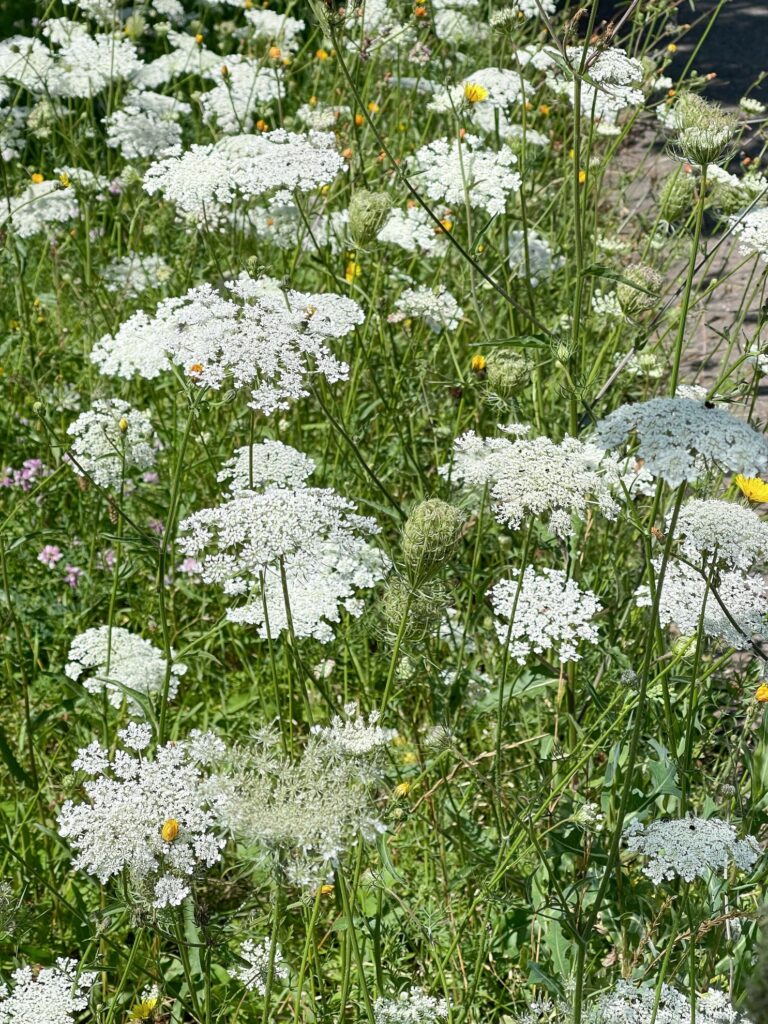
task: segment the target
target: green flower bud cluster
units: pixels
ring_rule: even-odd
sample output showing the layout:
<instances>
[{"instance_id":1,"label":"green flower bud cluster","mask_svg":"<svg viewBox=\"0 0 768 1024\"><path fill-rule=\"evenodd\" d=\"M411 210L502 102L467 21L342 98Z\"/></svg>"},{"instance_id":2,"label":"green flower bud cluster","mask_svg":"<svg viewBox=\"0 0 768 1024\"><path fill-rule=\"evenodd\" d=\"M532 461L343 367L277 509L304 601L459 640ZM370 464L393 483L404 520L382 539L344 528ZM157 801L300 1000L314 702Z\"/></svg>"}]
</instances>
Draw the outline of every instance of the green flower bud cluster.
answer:
<instances>
[{"instance_id":1,"label":"green flower bud cluster","mask_svg":"<svg viewBox=\"0 0 768 1024\"><path fill-rule=\"evenodd\" d=\"M378 234L388 217L392 207L391 201L387 193L358 190L353 194L349 207L349 229L351 237L357 246L363 247L374 243Z\"/></svg>"}]
</instances>

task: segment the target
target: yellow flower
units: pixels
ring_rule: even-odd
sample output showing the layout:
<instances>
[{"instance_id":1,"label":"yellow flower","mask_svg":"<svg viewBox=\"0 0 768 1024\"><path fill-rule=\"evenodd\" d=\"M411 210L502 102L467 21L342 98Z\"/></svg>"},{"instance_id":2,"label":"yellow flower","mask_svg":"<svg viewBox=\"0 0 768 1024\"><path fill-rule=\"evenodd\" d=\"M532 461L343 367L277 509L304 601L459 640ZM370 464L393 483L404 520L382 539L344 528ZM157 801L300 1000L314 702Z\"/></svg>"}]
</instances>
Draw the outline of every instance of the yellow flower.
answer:
<instances>
[{"instance_id":1,"label":"yellow flower","mask_svg":"<svg viewBox=\"0 0 768 1024\"><path fill-rule=\"evenodd\" d=\"M356 113L354 119L355 125L360 128L365 122L365 117L360 113Z\"/></svg>"},{"instance_id":2,"label":"yellow flower","mask_svg":"<svg viewBox=\"0 0 768 1024\"><path fill-rule=\"evenodd\" d=\"M755 695L756 700L761 703L768 703L768 684L762 683L758 688Z\"/></svg>"},{"instance_id":3,"label":"yellow flower","mask_svg":"<svg viewBox=\"0 0 768 1024\"><path fill-rule=\"evenodd\" d=\"M145 1021L151 1019L158 1002L158 997L154 995L141 1000L133 1005L129 1013L128 1021Z\"/></svg>"},{"instance_id":4,"label":"yellow flower","mask_svg":"<svg viewBox=\"0 0 768 1024\"><path fill-rule=\"evenodd\" d=\"M483 86L477 83L467 82L464 87L464 98L468 103L473 104L484 101L488 98L489 94L488 90Z\"/></svg>"},{"instance_id":5,"label":"yellow flower","mask_svg":"<svg viewBox=\"0 0 768 1024\"><path fill-rule=\"evenodd\" d=\"M280 48L276 46L272 46L269 50L269 57L273 59L277 59L282 56L282 52Z\"/></svg>"},{"instance_id":6,"label":"yellow flower","mask_svg":"<svg viewBox=\"0 0 768 1024\"><path fill-rule=\"evenodd\" d=\"M538 109L540 113L544 116L548 116L550 113L550 107L545 104L541 104Z\"/></svg>"},{"instance_id":7,"label":"yellow flower","mask_svg":"<svg viewBox=\"0 0 768 1024\"><path fill-rule=\"evenodd\" d=\"M198 45L202 45L203 41L204 38L202 34L199 33L194 36L195 41Z\"/></svg>"},{"instance_id":8,"label":"yellow flower","mask_svg":"<svg viewBox=\"0 0 768 1024\"><path fill-rule=\"evenodd\" d=\"M203 365L200 363L195 363L190 366L189 371L190 375L200 375L203 371Z\"/></svg>"},{"instance_id":9,"label":"yellow flower","mask_svg":"<svg viewBox=\"0 0 768 1024\"><path fill-rule=\"evenodd\" d=\"M413 765L418 763L418 756L413 752L409 751L404 754L402 760L404 765Z\"/></svg>"},{"instance_id":10,"label":"yellow flower","mask_svg":"<svg viewBox=\"0 0 768 1024\"><path fill-rule=\"evenodd\" d=\"M121 417L118 425L121 432L124 433L128 430L128 421L125 417Z\"/></svg>"},{"instance_id":11,"label":"yellow flower","mask_svg":"<svg viewBox=\"0 0 768 1024\"><path fill-rule=\"evenodd\" d=\"M580 169L578 173L578 179L580 184L584 184L586 182L587 174L586 170Z\"/></svg>"},{"instance_id":12,"label":"yellow flower","mask_svg":"<svg viewBox=\"0 0 768 1024\"><path fill-rule=\"evenodd\" d=\"M32 182L36 184L42 183L45 180L43 175L39 173L32 173L31 178Z\"/></svg>"},{"instance_id":13,"label":"yellow flower","mask_svg":"<svg viewBox=\"0 0 768 1024\"><path fill-rule=\"evenodd\" d=\"M163 824L161 831L161 837L163 841L168 843L172 842L177 838L179 831L179 822L173 818L168 818Z\"/></svg>"},{"instance_id":14,"label":"yellow flower","mask_svg":"<svg viewBox=\"0 0 768 1024\"><path fill-rule=\"evenodd\" d=\"M667 47L667 51L672 54L676 53L678 49L678 46L674 43L670 43Z\"/></svg>"},{"instance_id":15,"label":"yellow flower","mask_svg":"<svg viewBox=\"0 0 768 1024\"><path fill-rule=\"evenodd\" d=\"M372 101L367 104L367 108L371 113L375 113L379 112L380 106L374 101Z\"/></svg>"},{"instance_id":16,"label":"yellow flower","mask_svg":"<svg viewBox=\"0 0 768 1024\"><path fill-rule=\"evenodd\" d=\"M404 781L395 786L393 793L394 793L395 798L400 799L407 797L411 789L411 785L409 781Z\"/></svg>"},{"instance_id":17,"label":"yellow flower","mask_svg":"<svg viewBox=\"0 0 768 1024\"><path fill-rule=\"evenodd\" d=\"M487 363L486 357L481 354L475 354L471 360L471 368L473 372L480 373L485 370Z\"/></svg>"},{"instance_id":18,"label":"yellow flower","mask_svg":"<svg viewBox=\"0 0 768 1024\"><path fill-rule=\"evenodd\" d=\"M258 131L263 132L267 131L268 125L266 121L262 119L257 119L255 126Z\"/></svg>"},{"instance_id":19,"label":"yellow flower","mask_svg":"<svg viewBox=\"0 0 768 1024\"><path fill-rule=\"evenodd\" d=\"M328 895L332 894L334 890L334 886L331 884L325 884L321 886L320 891L321 895Z\"/></svg>"},{"instance_id":20,"label":"yellow flower","mask_svg":"<svg viewBox=\"0 0 768 1024\"><path fill-rule=\"evenodd\" d=\"M747 478L740 474L735 476L734 481L747 499L755 503L764 503L768 502L768 483L759 478Z\"/></svg>"},{"instance_id":21,"label":"yellow flower","mask_svg":"<svg viewBox=\"0 0 768 1024\"><path fill-rule=\"evenodd\" d=\"M350 260L347 264L345 270L345 278L347 283L351 283L361 274L362 270L361 266L355 260Z\"/></svg>"},{"instance_id":22,"label":"yellow flower","mask_svg":"<svg viewBox=\"0 0 768 1024\"><path fill-rule=\"evenodd\" d=\"M323 61L328 60L330 56L329 52L321 48L316 51L315 56L317 60Z\"/></svg>"}]
</instances>

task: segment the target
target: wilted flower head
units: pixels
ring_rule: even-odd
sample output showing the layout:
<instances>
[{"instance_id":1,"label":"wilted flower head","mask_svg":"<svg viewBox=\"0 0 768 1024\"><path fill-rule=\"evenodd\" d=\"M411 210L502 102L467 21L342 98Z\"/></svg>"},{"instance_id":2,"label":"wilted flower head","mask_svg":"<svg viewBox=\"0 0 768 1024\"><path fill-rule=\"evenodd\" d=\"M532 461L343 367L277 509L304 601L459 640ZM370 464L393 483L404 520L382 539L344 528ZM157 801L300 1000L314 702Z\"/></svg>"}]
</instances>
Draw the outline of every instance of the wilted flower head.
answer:
<instances>
[{"instance_id":1,"label":"wilted flower head","mask_svg":"<svg viewBox=\"0 0 768 1024\"><path fill-rule=\"evenodd\" d=\"M57 958L55 966L42 968L35 974L30 966L17 967L12 973L12 988L0 982L0 1024L74 1024L88 1005L90 991L98 976L97 972L81 971L76 960L65 958Z\"/></svg>"},{"instance_id":2,"label":"wilted flower head","mask_svg":"<svg viewBox=\"0 0 768 1024\"><path fill-rule=\"evenodd\" d=\"M751 869L761 852L757 842L751 835L739 840L733 824L717 819L705 819L692 816L683 819L655 821L646 826L635 819L623 832L629 850L650 858L643 871L655 884L678 877L690 882L698 877L706 879L711 871L723 872L732 863L743 872Z\"/></svg>"},{"instance_id":3,"label":"wilted flower head","mask_svg":"<svg viewBox=\"0 0 768 1024\"><path fill-rule=\"evenodd\" d=\"M153 758L119 749L112 759L96 740L80 752L72 766L94 777L83 784L86 798L82 804L67 800L58 816L59 833L78 851L73 866L97 877L102 884L127 869L133 884L143 887L156 908L179 905L190 892L191 877L196 870L218 863L225 842L210 808L214 782L210 774L211 763L224 757L224 744L213 736L194 730L186 741L169 743L157 749Z\"/></svg>"},{"instance_id":4,"label":"wilted flower head","mask_svg":"<svg viewBox=\"0 0 768 1024\"><path fill-rule=\"evenodd\" d=\"M70 462L76 474L80 476L86 474L103 488L119 486L131 469L146 470L155 464L157 449L157 439L148 416L120 399L96 400L91 409L81 414L66 430L72 439Z\"/></svg>"},{"instance_id":5,"label":"wilted flower head","mask_svg":"<svg viewBox=\"0 0 768 1024\"><path fill-rule=\"evenodd\" d=\"M228 382L238 389L250 389L250 406L268 414L307 394L307 381L317 374L332 382L347 378L348 366L336 358L327 345L328 339L344 337L365 318L361 309L352 299L331 294L310 294L282 288L276 280L266 277L255 279L243 272L236 281L227 283L228 296L206 284L192 289L182 297L163 300L152 318L141 310L124 323L115 335L103 336L90 356L104 374L130 378L135 372L150 380L174 364L197 384L218 390Z\"/></svg>"},{"instance_id":6,"label":"wilted flower head","mask_svg":"<svg viewBox=\"0 0 768 1024\"><path fill-rule=\"evenodd\" d=\"M649 472L675 487L685 481L695 481L710 465L755 477L768 469L768 439L723 409L709 407L706 403L689 398L670 398L654 398L644 402L622 405L598 423L593 439L596 444L610 450L619 449L635 434L638 444L635 453Z\"/></svg>"},{"instance_id":7,"label":"wilted flower head","mask_svg":"<svg viewBox=\"0 0 768 1024\"><path fill-rule=\"evenodd\" d=\"M558 536L565 537L573 533L573 516L583 517L591 507L597 507L609 520L616 517L618 506L610 491L619 483L617 463L594 445L567 436L559 445L544 436L532 439L479 438L472 430L456 439L453 463L440 468L440 474L465 485L489 485L497 520L516 530L527 516L549 517L549 526Z\"/></svg>"},{"instance_id":8,"label":"wilted flower head","mask_svg":"<svg viewBox=\"0 0 768 1024\"><path fill-rule=\"evenodd\" d=\"M65 673L71 680L80 681L91 694L106 691L111 704L118 709L125 699L132 714L143 714L143 710L131 691L152 698L162 694L168 665L161 652L148 641L123 628L105 626L89 629L75 637L70 647ZM167 699L173 699L178 691L179 679L187 670L187 665L175 661L171 667Z\"/></svg>"},{"instance_id":9,"label":"wilted flower head","mask_svg":"<svg viewBox=\"0 0 768 1024\"><path fill-rule=\"evenodd\" d=\"M500 643L509 645L509 655L523 665L531 653L542 654L552 649L561 662L580 661L578 646L581 641L594 644L598 642L598 631L592 620L603 608L592 591L582 589L562 571L545 568L538 574L531 566L527 566L521 578L518 570L512 570L512 578L499 581L488 593L496 616L495 627Z\"/></svg>"}]
</instances>

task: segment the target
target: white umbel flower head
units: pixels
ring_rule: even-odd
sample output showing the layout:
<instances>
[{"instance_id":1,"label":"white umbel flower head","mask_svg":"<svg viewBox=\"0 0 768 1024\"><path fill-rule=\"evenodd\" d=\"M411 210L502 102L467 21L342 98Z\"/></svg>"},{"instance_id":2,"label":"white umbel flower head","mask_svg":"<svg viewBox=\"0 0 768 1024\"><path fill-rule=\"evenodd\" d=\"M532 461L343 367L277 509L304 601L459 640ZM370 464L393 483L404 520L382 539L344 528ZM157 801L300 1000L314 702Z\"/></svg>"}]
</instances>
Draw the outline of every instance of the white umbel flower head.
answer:
<instances>
[{"instance_id":1,"label":"white umbel flower head","mask_svg":"<svg viewBox=\"0 0 768 1024\"><path fill-rule=\"evenodd\" d=\"M417 253L423 256L441 255L449 244L445 231L438 226L421 206L414 202L403 209L393 209L386 223L377 236L378 241L398 246L408 252ZM438 217L447 225L452 221L447 210L438 213Z\"/></svg>"},{"instance_id":2,"label":"white umbel flower head","mask_svg":"<svg viewBox=\"0 0 768 1024\"><path fill-rule=\"evenodd\" d=\"M443 330L457 330L464 312L456 300L446 288L439 286L433 288L421 287L406 289L396 301L395 306L404 316L417 317L424 319L431 329L437 333Z\"/></svg>"},{"instance_id":3,"label":"white umbel flower head","mask_svg":"<svg viewBox=\"0 0 768 1024\"><path fill-rule=\"evenodd\" d=\"M762 851L752 835L739 840L733 824L717 819L707 819L691 816L683 819L655 821L646 826L635 819L624 831L624 838L630 851L639 853L649 859L642 871L656 884L678 877L690 882L697 878L708 878L711 871L722 873L732 864L741 871L750 871Z\"/></svg>"},{"instance_id":4,"label":"white umbel flower head","mask_svg":"<svg viewBox=\"0 0 768 1024\"><path fill-rule=\"evenodd\" d=\"M763 262L768 263L768 207L754 209L744 215L734 216L729 219L734 233L741 241L740 252L743 255L757 254Z\"/></svg>"},{"instance_id":5,"label":"white umbel flower head","mask_svg":"<svg viewBox=\"0 0 768 1024\"><path fill-rule=\"evenodd\" d=\"M527 235L522 231L514 230L509 232L509 265L513 276L517 278L528 278L532 286L536 287L540 282L548 279L565 264L565 257L554 253L550 243L534 231L528 231Z\"/></svg>"},{"instance_id":6,"label":"white umbel flower head","mask_svg":"<svg viewBox=\"0 0 768 1024\"><path fill-rule=\"evenodd\" d=\"M455 440L453 463L440 468L440 474L466 486L489 486L497 520L514 529L519 528L525 518L548 516L550 528L560 537L572 535L574 517L583 518L593 506L608 518L615 519L619 507L611 492L618 484L619 470L614 460L592 444L568 437L558 444L546 437L530 439L480 438L471 430Z\"/></svg>"},{"instance_id":7,"label":"white umbel flower head","mask_svg":"<svg viewBox=\"0 0 768 1024\"><path fill-rule=\"evenodd\" d=\"M151 195L160 193L175 206L181 216L206 227L225 224L234 200L247 201L278 190L307 192L331 183L346 165L336 149L336 140L334 134L310 131L306 134L297 134L278 129L264 134L227 136L214 144L193 146L188 150L153 163L145 173L144 188Z\"/></svg>"},{"instance_id":8,"label":"white umbel flower head","mask_svg":"<svg viewBox=\"0 0 768 1024\"><path fill-rule=\"evenodd\" d=\"M282 288L276 280L266 277L254 279L244 272L236 281L227 283L228 294L222 294L208 284L193 288L182 297L163 300L153 318L141 310L128 319L114 335L103 336L90 356L104 374L129 378L136 373L151 380L175 364L198 385L218 390L226 383L237 389L250 389L250 407L268 414L307 394L306 385L311 376L322 375L332 384L347 377L348 365L338 360L327 346L328 339L343 338L365 319L362 309L350 298L329 294L310 294Z\"/></svg>"},{"instance_id":9,"label":"white umbel flower head","mask_svg":"<svg viewBox=\"0 0 768 1024\"><path fill-rule=\"evenodd\" d=\"M621 980L611 993L599 997L593 1011L594 1024L646 1024L654 1018L656 1024L688 1024L692 1019L691 1007L687 996L667 984L662 984L658 1006L655 984L646 984L636 987L626 980ZM751 1024L747 1016L733 1009L727 994L713 988L696 996L695 1024Z\"/></svg>"},{"instance_id":10,"label":"white umbel flower head","mask_svg":"<svg viewBox=\"0 0 768 1024\"><path fill-rule=\"evenodd\" d=\"M681 508L675 528L675 535L682 541L681 550L689 560L699 563L705 561L711 566L715 564L745 571L768 560L768 524L752 510L734 502L720 500L692 499Z\"/></svg>"},{"instance_id":11,"label":"white umbel flower head","mask_svg":"<svg viewBox=\"0 0 768 1024\"><path fill-rule=\"evenodd\" d=\"M521 175L514 169L518 158L509 146L503 144L498 151L483 147L481 139L468 133L459 141L437 139L420 148L413 157L413 172L431 200L463 206L468 202L470 207L484 210L490 217L505 212L508 198L520 189Z\"/></svg>"},{"instance_id":12,"label":"white umbel flower head","mask_svg":"<svg viewBox=\"0 0 768 1024\"><path fill-rule=\"evenodd\" d=\"M148 470L156 463L157 439L147 414L134 408L120 399L96 400L90 410L84 412L68 427L67 432L72 439L70 462L76 474L80 476L86 474L102 487L117 487L131 469Z\"/></svg>"},{"instance_id":13,"label":"white umbel flower head","mask_svg":"<svg viewBox=\"0 0 768 1024\"><path fill-rule=\"evenodd\" d=\"M531 653L542 654L552 649L562 663L581 660L578 646L581 641L593 644L598 642L598 630L592 620L603 608L592 591L582 589L562 571L546 568L539 573L527 566L520 581L519 570L513 570L513 578L500 581L488 592L496 618L495 627L499 641L505 645L509 639L509 654L522 666Z\"/></svg>"},{"instance_id":14,"label":"white umbel flower head","mask_svg":"<svg viewBox=\"0 0 768 1024\"><path fill-rule=\"evenodd\" d=\"M246 990L263 996L266 992L269 973L270 951L270 945L267 940L257 944L249 938L240 947L239 956L245 963L239 964L232 972L232 976L242 983ZM272 971L274 980L286 981L288 977L288 969L284 963L281 950L276 946L274 954Z\"/></svg>"},{"instance_id":15,"label":"white umbel flower head","mask_svg":"<svg viewBox=\"0 0 768 1024\"><path fill-rule=\"evenodd\" d=\"M121 627L105 626L89 629L75 637L70 647L65 673L71 680L80 681L91 694L106 692L112 705L118 709L126 698L131 714L143 713L140 706L129 691L133 690L153 699L163 692L168 664L161 652L147 640ZM180 677L185 674L187 667L183 662L172 663L167 699L173 699L178 691Z\"/></svg>"},{"instance_id":16,"label":"white umbel flower head","mask_svg":"<svg viewBox=\"0 0 768 1024\"><path fill-rule=\"evenodd\" d=\"M428 995L423 989L416 987L401 992L395 999L378 998L374 1004L374 1012L375 1024L437 1024L448 1017L448 1007L445 999Z\"/></svg>"},{"instance_id":17,"label":"white umbel flower head","mask_svg":"<svg viewBox=\"0 0 768 1024\"><path fill-rule=\"evenodd\" d=\"M7 221L16 235L21 238L31 237L39 233L52 230L56 227L78 218L80 210L78 200L72 188L63 188L59 180L46 180L41 182L33 182L18 196L8 198L3 205L2 221Z\"/></svg>"},{"instance_id":18,"label":"white umbel flower head","mask_svg":"<svg viewBox=\"0 0 768 1024\"><path fill-rule=\"evenodd\" d=\"M438 90L434 98L428 105L428 109L441 113L447 113L461 109L477 129L484 134L495 133L497 126L502 139L509 135L511 125L508 115L509 110L520 103L523 92L523 80L517 71L493 67L480 69L470 74L454 87ZM481 97L475 102L468 102L467 95Z\"/></svg>"},{"instance_id":19,"label":"white umbel flower head","mask_svg":"<svg viewBox=\"0 0 768 1024\"><path fill-rule=\"evenodd\" d=\"M593 439L596 444L607 449L619 449L634 435L638 443L635 453L650 473L665 480L670 486L677 486L686 481L694 482L710 466L743 474L748 477L760 476L768 470L768 440L747 424L720 408L710 408L706 403L685 397L665 398L661 397L642 402L622 405L598 423Z\"/></svg>"},{"instance_id":20,"label":"white umbel flower head","mask_svg":"<svg viewBox=\"0 0 768 1024\"><path fill-rule=\"evenodd\" d=\"M185 554L200 561L203 582L219 584L227 595L246 598L228 609L229 620L256 625L260 636L275 636L292 624L296 636L310 636L327 643L334 637L332 623L339 623L342 610L359 617L364 607L356 592L372 587L385 573L385 557L366 539L379 530L372 519L354 514L354 505L331 490L303 485L314 465L297 451L268 441L269 448L255 446L253 456L242 448L222 471L222 479L232 479L232 495L221 505L195 513L180 523L181 547ZM254 489L249 487L252 463Z\"/></svg>"},{"instance_id":21,"label":"white umbel flower head","mask_svg":"<svg viewBox=\"0 0 768 1024\"><path fill-rule=\"evenodd\" d=\"M765 620L768 610L768 586L762 576L732 571L719 573L715 582L717 593L730 614L726 615L708 585L707 580L700 572L684 563L670 562L667 566L659 602L659 620L662 626L674 624L684 637L694 637L701 625L704 635L738 649L748 649L753 636L768 641L768 624ZM635 600L639 607L651 607L653 603L648 586L638 587ZM653 566L658 577L661 566L661 559L654 559Z\"/></svg>"},{"instance_id":22,"label":"white umbel flower head","mask_svg":"<svg viewBox=\"0 0 768 1024\"><path fill-rule=\"evenodd\" d=\"M97 972L79 971L77 960L58 957L55 966L43 968L34 974L30 966L21 966L12 972L12 988L0 983L0 1024L71 1024L80 1019L81 1012L87 1008L90 991L98 976Z\"/></svg>"},{"instance_id":23,"label":"white umbel flower head","mask_svg":"<svg viewBox=\"0 0 768 1024\"><path fill-rule=\"evenodd\" d=\"M231 134L251 131L258 111L273 102L284 97L285 92L281 70L264 66L260 63L240 54L226 57L226 62L218 72L216 84L213 89L202 94L200 101L205 121L213 123L222 133Z\"/></svg>"},{"instance_id":24,"label":"white umbel flower head","mask_svg":"<svg viewBox=\"0 0 768 1024\"><path fill-rule=\"evenodd\" d=\"M396 730L384 728L378 724L380 717L379 711L371 711L367 720L356 704L350 703L344 706L344 717L336 714L328 727L314 726L312 732L324 738L330 746L334 747L343 755L353 757L367 756L391 742L397 735Z\"/></svg>"},{"instance_id":25,"label":"white umbel flower head","mask_svg":"<svg viewBox=\"0 0 768 1024\"><path fill-rule=\"evenodd\" d=\"M186 741L170 743L157 749L154 760L119 749L112 758L94 742L82 752L73 767L89 770L96 776L84 784L86 799L83 803L66 802L58 815L59 833L78 851L73 866L97 877L102 884L127 869L134 883L152 891L154 907L161 908L180 904L189 893L192 873L219 862L224 842L209 804L214 782L209 771L210 763L224 756L224 744L211 735L194 731Z\"/></svg>"}]
</instances>

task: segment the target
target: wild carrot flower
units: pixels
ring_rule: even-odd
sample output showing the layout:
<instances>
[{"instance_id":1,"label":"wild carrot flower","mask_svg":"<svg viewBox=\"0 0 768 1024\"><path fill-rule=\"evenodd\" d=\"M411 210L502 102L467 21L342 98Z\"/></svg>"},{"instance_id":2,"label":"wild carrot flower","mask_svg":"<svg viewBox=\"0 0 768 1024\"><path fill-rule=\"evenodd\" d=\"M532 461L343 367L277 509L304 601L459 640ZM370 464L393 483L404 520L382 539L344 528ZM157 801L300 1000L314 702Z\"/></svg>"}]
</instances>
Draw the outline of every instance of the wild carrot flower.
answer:
<instances>
[{"instance_id":1,"label":"wild carrot flower","mask_svg":"<svg viewBox=\"0 0 768 1024\"><path fill-rule=\"evenodd\" d=\"M732 863L742 871L751 870L762 850L752 835L738 840L735 827L729 823L718 819L707 819L691 816L683 819L655 821L646 826L635 819L624 831L624 838L630 851L636 852L649 859L642 871L656 884L679 877L689 882L698 877L706 879L713 870L721 873Z\"/></svg>"}]
</instances>

